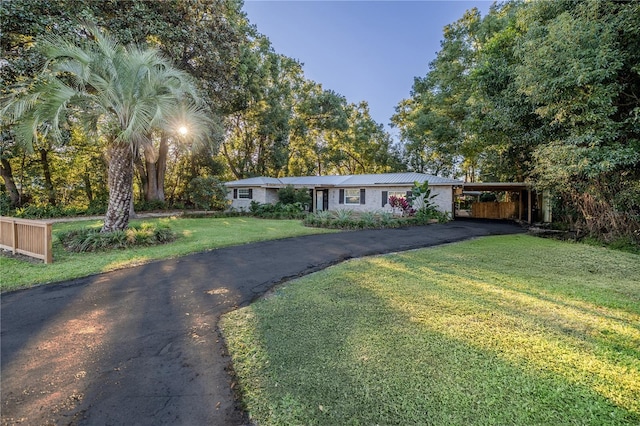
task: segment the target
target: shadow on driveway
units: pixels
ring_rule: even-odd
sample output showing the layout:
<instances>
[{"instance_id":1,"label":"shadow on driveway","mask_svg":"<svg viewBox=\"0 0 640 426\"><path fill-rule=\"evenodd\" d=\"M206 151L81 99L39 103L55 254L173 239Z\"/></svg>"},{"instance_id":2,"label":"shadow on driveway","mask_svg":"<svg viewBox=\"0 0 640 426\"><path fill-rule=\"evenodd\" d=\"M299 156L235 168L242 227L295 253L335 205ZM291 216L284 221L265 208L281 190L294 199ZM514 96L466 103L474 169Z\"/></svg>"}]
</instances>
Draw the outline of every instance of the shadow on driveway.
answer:
<instances>
[{"instance_id":1,"label":"shadow on driveway","mask_svg":"<svg viewBox=\"0 0 640 426\"><path fill-rule=\"evenodd\" d=\"M234 400L228 367L230 363L218 334L217 323L221 314L248 304L278 283L322 269L347 259L432 246L483 236L522 233L524 229L510 222L458 220L450 223L408 228L358 231L300 237L230 247L56 284L3 294L1 304L2 424L162 425L235 425L247 423L246 417Z\"/></svg>"}]
</instances>

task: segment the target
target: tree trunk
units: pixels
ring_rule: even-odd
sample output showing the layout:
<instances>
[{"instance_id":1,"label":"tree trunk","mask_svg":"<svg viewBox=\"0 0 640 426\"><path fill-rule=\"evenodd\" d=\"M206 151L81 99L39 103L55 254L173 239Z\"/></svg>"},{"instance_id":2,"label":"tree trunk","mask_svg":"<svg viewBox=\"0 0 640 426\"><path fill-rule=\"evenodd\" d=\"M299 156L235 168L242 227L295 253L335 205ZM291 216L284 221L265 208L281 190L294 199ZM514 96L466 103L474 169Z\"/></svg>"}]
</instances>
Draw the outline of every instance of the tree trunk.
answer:
<instances>
[{"instance_id":1,"label":"tree trunk","mask_svg":"<svg viewBox=\"0 0 640 426\"><path fill-rule=\"evenodd\" d=\"M48 151L45 149L40 149L39 151L41 164L42 164L45 181L45 188L47 195L48 201L50 205L55 206L56 204L56 197L55 190L53 185L51 176L51 172L48 160Z\"/></svg>"},{"instance_id":2,"label":"tree trunk","mask_svg":"<svg viewBox=\"0 0 640 426\"><path fill-rule=\"evenodd\" d=\"M137 215L135 211L134 199L133 192L133 188L132 186L131 193L132 195L130 200L129 207L129 219L133 219L137 218Z\"/></svg>"},{"instance_id":3,"label":"tree trunk","mask_svg":"<svg viewBox=\"0 0 640 426\"><path fill-rule=\"evenodd\" d=\"M3 179L5 183L5 186L10 198L12 207L20 207L20 195L14 180L12 171L10 163L7 159L2 158L0 161L0 175Z\"/></svg>"},{"instance_id":4,"label":"tree trunk","mask_svg":"<svg viewBox=\"0 0 640 426\"><path fill-rule=\"evenodd\" d=\"M168 153L169 149L167 136L163 133L161 136L159 148L157 156L145 153L144 160L136 160L136 166L143 184L144 199L147 201L165 201L165 197L164 186Z\"/></svg>"},{"instance_id":5,"label":"tree trunk","mask_svg":"<svg viewBox=\"0 0 640 426\"><path fill-rule=\"evenodd\" d=\"M108 172L109 199L107 211L101 232L110 232L127 229L130 215L132 196L133 172L133 154L129 145L123 144L112 144L108 149L108 159L109 163Z\"/></svg>"},{"instance_id":6,"label":"tree trunk","mask_svg":"<svg viewBox=\"0 0 640 426\"><path fill-rule=\"evenodd\" d=\"M165 201L165 191L164 191L166 171L167 164L167 160L169 149L167 136L163 133L161 136L157 163L156 164L156 170L157 176L156 180L157 186L156 195L157 193L157 199L163 202Z\"/></svg>"},{"instance_id":7,"label":"tree trunk","mask_svg":"<svg viewBox=\"0 0 640 426\"><path fill-rule=\"evenodd\" d=\"M86 170L83 176L83 177L85 193L90 204L93 200L93 194L91 182L89 174Z\"/></svg>"},{"instance_id":8,"label":"tree trunk","mask_svg":"<svg viewBox=\"0 0 640 426\"><path fill-rule=\"evenodd\" d=\"M147 175L147 171L145 165L146 162L140 157L139 157L134 160L134 165L138 172L139 178L140 176L142 194L144 199L147 200L147 196L149 189L149 185Z\"/></svg>"},{"instance_id":9,"label":"tree trunk","mask_svg":"<svg viewBox=\"0 0 640 426\"><path fill-rule=\"evenodd\" d=\"M146 187L145 200L150 201L157 200L157 180L156 163L151 161L145 161L146 171L146 180L147 182Z\"/></svg>"},{"instance_id":10,"label":"tree trunk","mask_svg":"<svg viewBox=\"0 0 640 426\"><path fill-rule=\"evenodd\" d=\"M227 149L227 145L223 142L221 145L223 155L227 161L227 165L228 164L231 171L237 180L238 179L242 179L243 177L237 167L235 167L234 163Z\"/></svg>"}]
</instances>

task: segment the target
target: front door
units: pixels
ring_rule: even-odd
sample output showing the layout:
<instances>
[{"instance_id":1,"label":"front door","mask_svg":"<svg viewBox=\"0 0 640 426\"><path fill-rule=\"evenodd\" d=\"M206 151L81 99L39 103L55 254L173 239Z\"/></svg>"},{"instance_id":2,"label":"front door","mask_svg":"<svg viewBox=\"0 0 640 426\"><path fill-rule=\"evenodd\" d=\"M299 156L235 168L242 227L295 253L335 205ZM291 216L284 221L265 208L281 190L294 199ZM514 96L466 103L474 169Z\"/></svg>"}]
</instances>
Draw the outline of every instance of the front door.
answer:
<instances>
[{"instance_id":1,"label":"front door","mask_svg":"<svg viewBox=\"0 0 640 426\"><path fill-rule=\"evenodd\" d=\"M315 203L316 211L319 211L328 210L328 206L329 190L327 189L322 189L320 190L316 189L316 201Z\"/></svg>"}]
</instances>

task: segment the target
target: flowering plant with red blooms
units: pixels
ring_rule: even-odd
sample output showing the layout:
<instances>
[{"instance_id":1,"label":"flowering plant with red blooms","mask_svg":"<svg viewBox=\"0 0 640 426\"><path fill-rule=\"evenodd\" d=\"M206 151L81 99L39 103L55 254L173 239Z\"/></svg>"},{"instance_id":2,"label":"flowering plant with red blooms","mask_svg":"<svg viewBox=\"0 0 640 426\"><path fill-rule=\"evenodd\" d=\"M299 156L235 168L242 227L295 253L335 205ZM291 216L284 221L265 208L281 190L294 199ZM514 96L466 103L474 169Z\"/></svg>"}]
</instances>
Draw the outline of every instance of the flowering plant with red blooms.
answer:
<instances>
[{"instance_id":1,"label":"flowering plant with red blooms","mask_svg":"<svg viewBox=\"0 0 640 426\"><path fill-rule=\"evenodd\" d=\"M415 212L410 203L403 197L390 196L388 199L388 203L389 203L391 207L398 208L402 210L404 215L410 216L414 214Z\"/></svg>"}]
</instances>

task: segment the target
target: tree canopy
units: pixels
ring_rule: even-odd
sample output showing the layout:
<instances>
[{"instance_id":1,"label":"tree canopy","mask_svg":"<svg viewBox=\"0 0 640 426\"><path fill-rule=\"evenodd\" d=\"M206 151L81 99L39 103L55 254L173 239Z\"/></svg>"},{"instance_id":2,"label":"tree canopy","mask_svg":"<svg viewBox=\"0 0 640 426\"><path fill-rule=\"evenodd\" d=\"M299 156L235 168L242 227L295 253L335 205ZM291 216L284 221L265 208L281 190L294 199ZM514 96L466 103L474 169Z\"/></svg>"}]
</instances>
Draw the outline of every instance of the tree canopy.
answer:
<instances>
[{"instance_id":1,"label":"tree canopy","mask_svg":"<svg viewBox=\"0 0 640 426\"><path fill-rule=\"evenodd\" d=\"M45 81L43 49L38 48L48 34L64 34L81 44L91 37L83 24L92 22L124 46L134 43L144 49L154 49L192 79L198 96L208 107L207 143L195 146L180 136L159 127L145 134L146 143L133 149L134 172L132 177L135 198L142 207L169 204L180 207L191 204L190 183L197 178L218 178L222 181L259 175L277 176L391 172L407 169L473 181L526 181L555 194L556 218L579 225L592 234L607 239L623 235L636 241L640 240L640 3L605 0L534 2L512 0L494 4L484 17L474 8L444 28L441 48L424 76L416 76L410 97L397 105L392 121L399 131L399 143L371 118L366 100L351 103L340 94L305 77L302 64L275 51L268 40L246 19L240 0L103 1L82 3L72 0L14 0L0 3L1 33L0 94L4 100L38 89ZM59 115L59 121L37 127L33 153L18 144L20 130L25 128L4 112L0 119L0 177L4 182L0 206L66 204L105 207L108 188L104 183L108 163L102 154L108 144L78 120ZM86 117L94 116L95 110L89 109Z\"/></svg>"},{"instance_id":2,"label":"tree canopy","mask_svg":"<svg viewBox=\"0 0 640 426\"><path fill-rule=\"evenodd\" d=\"M441 47L426 76L416 78L410 98L397 105L393 121L400 130L409 164L418 170L442 171L441 163L451 175L464 175L467 180L530 181L539 189L550 189L557 196L566 219L579 221L592 233L605 238L623 235L639 240L640 194L640 45L640 3L600 0L568 1L530 2L511 1L494 5L486 17L481 17L477 10L468 11L461 19L446 27Z\"/></svg>"},{"instance_id":3,"label":"tree canopy","mask_svg":"<svg viewBox=\"0 0 640 426\"><path fill-rule=\"evenodd\" d=\"M2 111L2 115L14 123L16 140L28 150L33 148L34 140L50 135L57 143L66 138L65 132L71 123L79 124L89 132L95 132L98 138L107 149L108 167L109 201L103 231L121 230L127 228L132 194L133 154L150 142L149 135L156 130L176 132L179 127L187 128L194 138L207 138L209 115L200 100L192 79L188 74L175 68L153 48L124 47L112 38L104 35L96 28L87 28L86 32L89 37L81 44L55 35L42 38L38 45L47 61L47 65L25 93L13 98Z\"/></svg>"},{"instance_id":4,"label":"tree canopy","mask_svg":"<svg viewBox=\"0 0 640 426\"><path fill-rule=\"evenodd\" d=\"M359 170L371 171L401 167L396 150L385 151L393 145L391 138L361 107L349 103L339 94L305 78L301 63L274 51L268 39L257 31L241 10L242 2L234 0L109 1L80 3L73 0L14 0L0 4L0 16L4 24L0 36L5 58L0 74L4 99L35 89L45 58L37 47L45 35L53 33L65 34L81 44L88 36L82 26L88 22L104 29L124 47L132 43L142 47L155 49L194 79L200 97L208 106L211 124L206 144L193 146L175 134L157 129L146 135L148 143L134 149L134 190L141 207L190 204L189 184L194 178L211 176L225 180L256 175L323 174L355 170L355 163L361 163ZM23 204L50 205L60 201L77 205L98 204L105 194L106 163L92 150L101 143L95 135L71 120L64 123L65 137L55 140L40 132L34 154L20 148L15 142L15 124L5 117L0 123L3 136L0 155L5 191L14 207ZM355 159L354 138L344 142L340 137L354 134L356 127L368 130L368 136L359 135L359 150L371 140L366 159ZM92 160L91 166L83 164L86 173L69 173L68 154ZM75 189L67 191L60 187L62 173L69 179L64 185ZM356 109L362 116L356 119Z\"/></svg>"}]
</instances>

